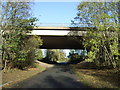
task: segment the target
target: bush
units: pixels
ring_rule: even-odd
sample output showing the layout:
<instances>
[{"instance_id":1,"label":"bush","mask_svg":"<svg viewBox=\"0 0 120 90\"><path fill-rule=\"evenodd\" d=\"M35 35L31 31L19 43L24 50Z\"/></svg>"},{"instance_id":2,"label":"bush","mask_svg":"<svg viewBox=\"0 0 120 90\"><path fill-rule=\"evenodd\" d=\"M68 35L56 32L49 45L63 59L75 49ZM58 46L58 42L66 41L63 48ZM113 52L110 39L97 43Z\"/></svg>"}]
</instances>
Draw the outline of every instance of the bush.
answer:
<instances>
[{"instance_id":1,"label":"bush","mask_svg":"<svg viewBox=\"0 0 120 90\"><path fill-rule=\"evenodd\" d=\"M24 39L24 44L23 49L21 46L21 51L20 49L16 55L16 58L12 61L15 68L16 67L20 69L24 69L25 67L33 65L35 58L35 52L36 48L38 48L41 44L42 46L42 40L37 36L34 36Z\"/></svg>"},{"instance_id":2,"label":"bush","mask_svg":"<svg viewBox=\"0 0 120 90\"><path fill-rule=\"evenodd\" d=\"M44 57L43 56L42 50L38 49L37 51L36 49L35 58L35 59L40 60Z\"/></svg>"},{"instance_id":3,"label":"bush","mask_svg":"<svg viewBox=\"0 0 120 90\"><path fill-rule=\"evenodd\" d=\"M50 60L46 57L40 60L39 61L50 64L57 64L57 62L56 61L52 61Z\"/></svg>"},{"instance_id":4,"label":"bush","mask_svg":"<svg viewBox=\"0 0 120 90\"><path fill-rule=\"evenodd\" d=\"M68 63L72 64L76 64L84 60L83 57L84 56L78 55L78 53L73 53L69 55L69 62Z\"/></svg>"}]
</instances>

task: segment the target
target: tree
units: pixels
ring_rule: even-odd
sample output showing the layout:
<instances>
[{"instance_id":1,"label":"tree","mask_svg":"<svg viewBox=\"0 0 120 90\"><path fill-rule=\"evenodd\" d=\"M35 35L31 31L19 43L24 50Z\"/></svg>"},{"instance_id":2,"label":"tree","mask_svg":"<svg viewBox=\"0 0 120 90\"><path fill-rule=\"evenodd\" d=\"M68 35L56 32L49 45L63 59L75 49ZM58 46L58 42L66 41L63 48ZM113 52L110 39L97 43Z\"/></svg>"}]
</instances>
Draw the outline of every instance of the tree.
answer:
<instances>
[{"instance_id":1,"label":"tree","mask_svg":"<svg viewBox=\"0 0 120 90\"><path fill-rule=\"evenodd\" d=\"M30 2L5 2L3 3L2 4L2 31L3 42L2 51L3 51L2 56L2 60L4 63L9 62L11 65L11 67L16 67L20 69L24 69L26 66L30 65L32 61L30 60L34 58L29 58L29 56L34 56L35 53L34 52L37 47L42 44L42 40L38 37L37 36L31 37L28 36L27 33L31 32L32 28L35 26L34 22L38 19L31 17L30 10Z\"/></svg>"},{"instance_id":2,"label":"tree","mask_svg":"<svg viewBox=\"0 0 120 90\"><path fill-rule=\"evenodd\" d=\"M72 64L75 64L85 60L85 52L86 54L85 50L79 50L75 49L77 50L71 50L69 53L69 57L68 55L69 61L68 62Z\"/></svg>"},{"instance_id":3,"label":"tree","mask_svg":"<svg viewBox=\"0 0 120 90\"><path fill-rule=\"evenodd\" d=\"M60 61L64 59L65 59L65 52L64 54L63 50L53 49L47 49L46 56L47 60L50 61L55 62Z\"/></svg>"},{"instance_id":4,"label":"tree","mask_svg":"<svg viewBox=\"0 0 120 90\"><path fill-rule=\"evenodd\" d=\"M2 35L1 25L2 15L1 17L2 13L2 6L1 8L2 2L0 0L0 44L1 42L0 47L0 68L2 68L2 42L3 44Z\"/></svg>"},{"instance_id":5,"label":"tree","mask_svg":"<svg viewBox=\"0 0 120 90\"><path fill-rule=\"evenodd\" d=\"M52 63L57 62L59 56L58 55L58 51L53 49L47 49L46 53L46 57L45 61L46 59L48 63L51 62Z\"/></svg>"},{"instance_id":6,"label":"tree","mask_svg":"<svg viewBox=\"0 0 120 90\"><path fill-rule=\"evenodd\" d=\"M65 54L65 53L61 48L59 51L59 59L58 60L62 62L66 61Z\"/></svg>"},{"instance_id":7,"label":"tree","mask_svg":"<svg viewBox=\"0 0 120 90\"><path fill-rule=\"evenodd\" d=\"M118 2L81 2L78 6L78 12L77 16L74 21L73 24L79 25L80 22L87 24L88 27L95 27L95 29L89 30L87 30L87 33L83 40L84 40L83 43L86 49L89 47L90 47L90 49L88 53L88 57L90 58L86 59L86 60L90 62L94 62L99 66L110 66L115 68L120 66L120 59L118 58L120 54L118 44L118 35L120 30L119 27L119 17L118 10L119 10L117 6Z\"/></svg>"},{"instance_id":8,"label":"tree","mask_svg":"<svg viewBox=\"0 0 120 90\"><path fill-rule=\"evenodd\" d=\"M38 49L36 51L36 59L39 60L43 59L43 55L42 50Z\"/></svg>"}]
</instances>

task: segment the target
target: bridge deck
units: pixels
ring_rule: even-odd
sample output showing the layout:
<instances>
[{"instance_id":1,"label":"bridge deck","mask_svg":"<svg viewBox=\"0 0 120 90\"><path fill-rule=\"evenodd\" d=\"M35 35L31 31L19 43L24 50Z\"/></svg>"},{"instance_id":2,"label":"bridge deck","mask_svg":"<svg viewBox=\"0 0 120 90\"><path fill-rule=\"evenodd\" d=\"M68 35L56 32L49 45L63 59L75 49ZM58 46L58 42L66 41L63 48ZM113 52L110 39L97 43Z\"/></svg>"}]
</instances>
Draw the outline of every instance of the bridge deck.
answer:
<instances>
[{"instance_id":1,"label":"bridge deck","mask_svg":"<svg viewBox=\"0 0 120 90\"><path fill-rule=\"evenodd\" d=\"M92 29L91 28L85 27L80 28L72 27L34 27L32 33L28 34L31 35L39 35L43 40L43 45L39 48L44 49L82 49L84 48L82 44L82 37L86 34L86 30L88 29ZM68 34L69 36L71 31L76 31L76 30L78 31L77 34L78 32L77 36L78 40L74 40L69 37L68 38Z\"/></svg>"}]
</instances>

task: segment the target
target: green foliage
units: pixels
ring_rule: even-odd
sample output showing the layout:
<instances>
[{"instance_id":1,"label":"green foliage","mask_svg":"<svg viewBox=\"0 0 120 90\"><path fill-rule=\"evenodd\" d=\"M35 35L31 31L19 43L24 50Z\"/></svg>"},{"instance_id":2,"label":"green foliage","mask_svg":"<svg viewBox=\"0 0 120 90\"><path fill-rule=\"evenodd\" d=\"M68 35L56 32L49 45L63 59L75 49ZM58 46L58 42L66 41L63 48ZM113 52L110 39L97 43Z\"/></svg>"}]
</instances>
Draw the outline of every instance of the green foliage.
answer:
<instances>
[{"instance_id":1,"label":"green foliage","mask_svg":"<svg viewBox=\"0 0 120 90\"><path fill-rule=\"evenodd\" d=\"M42 46L42 39L41 41L40 37L36 36L31 36L33 37L28 37L28 39L24 40L25 42L24 43L24 47L22 47L22 50L19 51L16 56L16 58L14 62L14 66L20 68L21 69L27 66L32 65L33 61L34 63L35 57L35 51L41 44ZM20 48L21 50L21 46Z\"/></svg>"},{"instance_id":2,"label":"green foliage","mask_svg":"<svg viewBox=\"0 0 120 90\"><path fill-rule=\"evenodd\" d=\"M80 63L78 62L84 61L85 57L84 51L79 55L77 50L77 52L75 51L71 51L69 54L68 59L69 57L69 59L68 63L73 64Z\"/></svg>"},{"instance_id":3,"label":"green foliage","mask_svg":"<svg viewBox=\"0 0 120 90\"><path fill-rule=\"evenodd\" d=\"M90 53L89 51L87 56L90 57L85 60L88 62L93 62L93 61L95 58L94 52L90 51Z\"/></svg>"},{"instance_id":4,"label":"green foliage","mask_svg":"<svg viewBox=\"0 0 120 90\"><path fill-rule=\"evenodd\" d=\"M37 51L36 49L36 59L39 60L43 59L43 55L42 50L38 49Z\"/></svg>"},{"instance_id":5,"label":"green foliage","mask_svg":"<svg viewBox=\"0 0 120 90\"><path fill-rule=\"evenodd\" d=\"M119 66L120 55L119 46L120 45L119 40L120 40L119 35L120 30L119 27L119 20L120 22L119 13L119 6L118 4L119 2L85 2L81 2L78 6L78 11L79 11L76 18L75 18L74 22L76 21L75 25L76 24L77 26L77 23L81 22L85 24L87 24L88 27L94 27L96 28L92 30L88 30L86 35L83 40L83 44L85 48L89 51L88 54L88 58L85 60L89 62L93 62L95 63L99 66L110 66L115 68Z\"/></svg>"},{"instance_id":6,"label":"green foliage","mask_svg":"<svg viewBox=\"0 0 120 90\"><path fill-rule=\"evenodd\" d=\"M6 2L2 4L3 8L2 9L3 13L2 14L2 27L3 33L2 31L3 43L3 47L2 45L3 50L2 59L4 63L6 60L10 62L8 63L11 63L11 67L16 67L20 69L24 69L27 66L31 65L35 59L35 52L36 48L38 48L41 44L42 46L42 40L37 36L28 36L27 33L31 32L32 28L35 26L34 22L38 19L30 17L30 12L29 14L30 8L30 3L28 2Z\"/></svg>"},{"instance_id":7,"label":"green foliage","mask_svg":"<svg viewBox=\"0 0 120 90\"><path fill-rule=\"evenodd\" d=\"M64 54L63 50L53 49L47 49L46 54L46 60L54 62L65 60L65 52Z\"/></svg>"}]
</instances>

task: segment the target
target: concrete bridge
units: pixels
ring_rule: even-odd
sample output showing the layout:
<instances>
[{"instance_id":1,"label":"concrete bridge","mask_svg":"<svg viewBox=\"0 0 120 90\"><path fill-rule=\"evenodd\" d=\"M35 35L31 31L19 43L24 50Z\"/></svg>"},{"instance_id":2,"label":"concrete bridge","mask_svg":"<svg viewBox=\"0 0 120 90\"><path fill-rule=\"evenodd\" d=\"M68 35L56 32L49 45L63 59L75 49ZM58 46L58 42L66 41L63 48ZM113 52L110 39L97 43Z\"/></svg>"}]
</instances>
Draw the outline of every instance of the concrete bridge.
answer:
<instances>
[{"instance_id":1,"label":"concrete bridge","mask_svg":"<svg viewBox=\"0 0 120 90\"><path fill-rule=\"evenodd\" d=\"M43 40L43 45L39 48L44 49L84 49L83 45L82 44L82 40L85 34L86 34L86 30L90 29L92 28L84 27L79 28L75 27L37 27L33 28L33 30L31 34L28 35L39 35ZM73 33L77 35L75 36L79 39L76 40L70 37L74 37L70 34Z\"/></svg>"}]
</instances>

